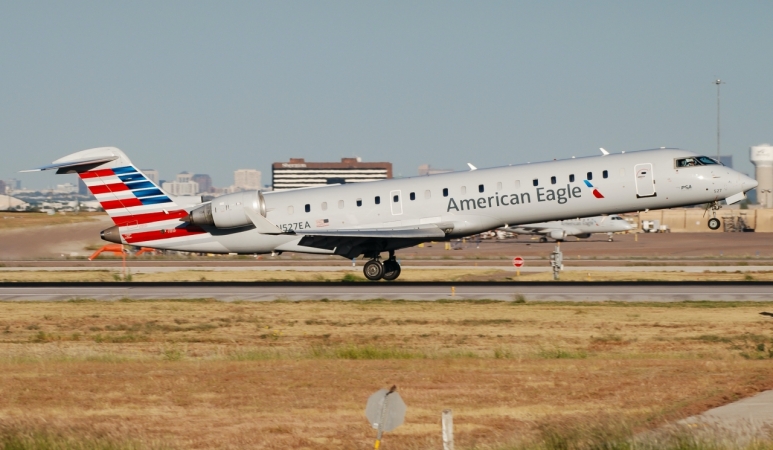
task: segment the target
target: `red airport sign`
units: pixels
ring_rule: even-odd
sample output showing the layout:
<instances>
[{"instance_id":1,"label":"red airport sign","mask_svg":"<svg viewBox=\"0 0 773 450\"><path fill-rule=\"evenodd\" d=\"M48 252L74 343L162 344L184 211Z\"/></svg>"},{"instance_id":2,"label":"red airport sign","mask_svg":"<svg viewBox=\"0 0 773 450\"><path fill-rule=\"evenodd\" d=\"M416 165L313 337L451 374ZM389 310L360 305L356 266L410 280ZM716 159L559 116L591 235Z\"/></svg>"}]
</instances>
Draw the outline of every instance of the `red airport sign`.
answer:
<instances>
[{"instance_id":1,"label":"red airport sign","mask_svg":"<svg viewBox=\"0 0 773 450\"><path fill-rule=\"evenodd\" d=\"M522 257L518 256L513 259L513 265L517 268L519 268L523 266L524 264L524 260Z\"/></svg>"}]
</instances>

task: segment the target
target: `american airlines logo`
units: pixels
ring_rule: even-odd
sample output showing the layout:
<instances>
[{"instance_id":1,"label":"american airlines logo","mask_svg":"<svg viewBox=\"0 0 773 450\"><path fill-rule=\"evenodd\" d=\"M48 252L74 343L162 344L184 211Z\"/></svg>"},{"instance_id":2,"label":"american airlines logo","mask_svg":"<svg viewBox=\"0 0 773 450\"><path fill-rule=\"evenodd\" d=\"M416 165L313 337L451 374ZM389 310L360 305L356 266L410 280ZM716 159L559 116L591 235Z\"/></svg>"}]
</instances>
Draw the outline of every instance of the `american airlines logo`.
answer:
<instances>
[{"instance_id":1,"label":"american airlines logo","mask_svg":"<svg viewBox=\"0 0 773 450\"><path fill-rule=\"evenodd\" d=\"M508 206L532 203L532 195L528 192L517 194L501 194L497 193L493 196L457 200L452 197L448 200L447 213L452 210L459 211L465 211L504 206ZM560 204L565 204L569 199L576 198L581 198L582 194L581 188L577 186L571 187L568 183L566 188L553 189L541 187L536 187L535 196L537 202L549 202L554 201ZM594 189L594 195L598 198L603 198L600 193L596 195L598 191Z\"/></svg>"},{"instance_id":2,"label":"american airlines logo","mask_svg":"<svg viewBox=\"0 0 773 450\"><path fill-rule=\"evenodd\" d=\"M604 198L604 197L597 189L593 187L592 183L588 180L584 180L584 182L589 189L590 187L593 191L592 192L594 196L594 197L599 198Z\"/></svg>"}]
</instances>

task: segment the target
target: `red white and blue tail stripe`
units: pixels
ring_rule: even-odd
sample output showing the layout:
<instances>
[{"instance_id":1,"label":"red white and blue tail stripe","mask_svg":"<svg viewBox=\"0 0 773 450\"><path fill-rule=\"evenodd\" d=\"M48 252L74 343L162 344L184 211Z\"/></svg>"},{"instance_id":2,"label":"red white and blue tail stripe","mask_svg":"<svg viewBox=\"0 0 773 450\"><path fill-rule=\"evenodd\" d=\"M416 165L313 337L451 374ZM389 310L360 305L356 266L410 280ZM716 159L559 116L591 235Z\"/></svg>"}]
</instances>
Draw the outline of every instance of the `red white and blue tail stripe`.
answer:
<instances>
[{"instance_id":1,"label":"red white and blue tail stripe","mask_svg":"<svg viewBox=\"0 0 773 450\"><path fill-rule=\"evenodd\" d=\"M122 151L114 147L101 147L82 151L68 155L49 164L29 171L55 170L59 173L76 173L85 184L117 226L123 243L154 247L194 251L204 241L211 241L211 235L199 227L179 220L187 216L188 211L136 168Z\"/></svg>"}]
</instances>

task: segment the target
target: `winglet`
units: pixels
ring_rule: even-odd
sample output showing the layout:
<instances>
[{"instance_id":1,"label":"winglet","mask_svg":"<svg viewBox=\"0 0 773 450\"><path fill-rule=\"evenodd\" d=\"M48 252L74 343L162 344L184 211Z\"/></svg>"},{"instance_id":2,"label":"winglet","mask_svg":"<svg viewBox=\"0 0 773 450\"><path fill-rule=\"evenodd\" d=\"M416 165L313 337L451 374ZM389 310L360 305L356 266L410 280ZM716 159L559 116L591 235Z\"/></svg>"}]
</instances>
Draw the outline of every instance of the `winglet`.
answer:
<instances>
[{"instance_id":1,"label":"winglet","mask_svg":"<svg viewBox=\"0 0 773 450\"><path fill-rule=\"evenodd\" d=\"M471 163L467 163L467 164L469 167L471 171L477 170L477 168L473 165Z\"/></svg>"},{"instance_id":2,"label":"winglet","mask_svg":"<svg viewBox=\"0 0 773 450\"><path fill-rule=\"evenodd\" d=\"M609 155L609 152L603 148L599 148L599 149L603 155L604 156Z\"/></svg>"}]
</instances>

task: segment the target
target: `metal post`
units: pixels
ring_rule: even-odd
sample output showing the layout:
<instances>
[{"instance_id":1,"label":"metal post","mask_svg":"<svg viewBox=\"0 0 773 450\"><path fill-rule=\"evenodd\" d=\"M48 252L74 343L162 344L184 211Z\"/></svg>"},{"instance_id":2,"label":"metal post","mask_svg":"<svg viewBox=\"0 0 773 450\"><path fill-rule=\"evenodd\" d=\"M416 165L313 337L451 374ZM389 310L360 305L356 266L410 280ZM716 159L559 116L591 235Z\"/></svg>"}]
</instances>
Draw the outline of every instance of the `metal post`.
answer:
<instances>
[{"instance_id":1,"label":"metal post","mask_svg":"<svg viewBox=\"0 0 773 450\"><path fill-rule=\"evenodd\" d=\"M444 409L442 413L442 430L443 450L454 450L453 422L452 410L448 409Z\"/></svg>"},{"instance_id":2,"label":"metal post","mask_svg":"<svg viewBox=\"0 0 773 450\"><path fill-rule=\"evenodd\" d=\"M380 448L380 444L382 436L384 423L385 418L387 409L387 404L390 394L394 391L395 387L393 386L385 395L380 414L380 418L378 424L377 438L374 444L374 450L378 450Z\"/></svg>"},{"instance_id":3,"label":"metal post","mask_svg":"<svg viewBox=\"0 0 773 450\"><path fill-rule=\"evenodd\" d=\"M717 85L717 162L719 162L721 153L720 154L719 147L719 93L719 85L721 84L725 84L725 82L719 79L713 83Z\"/></svg>"}]
</instances>

